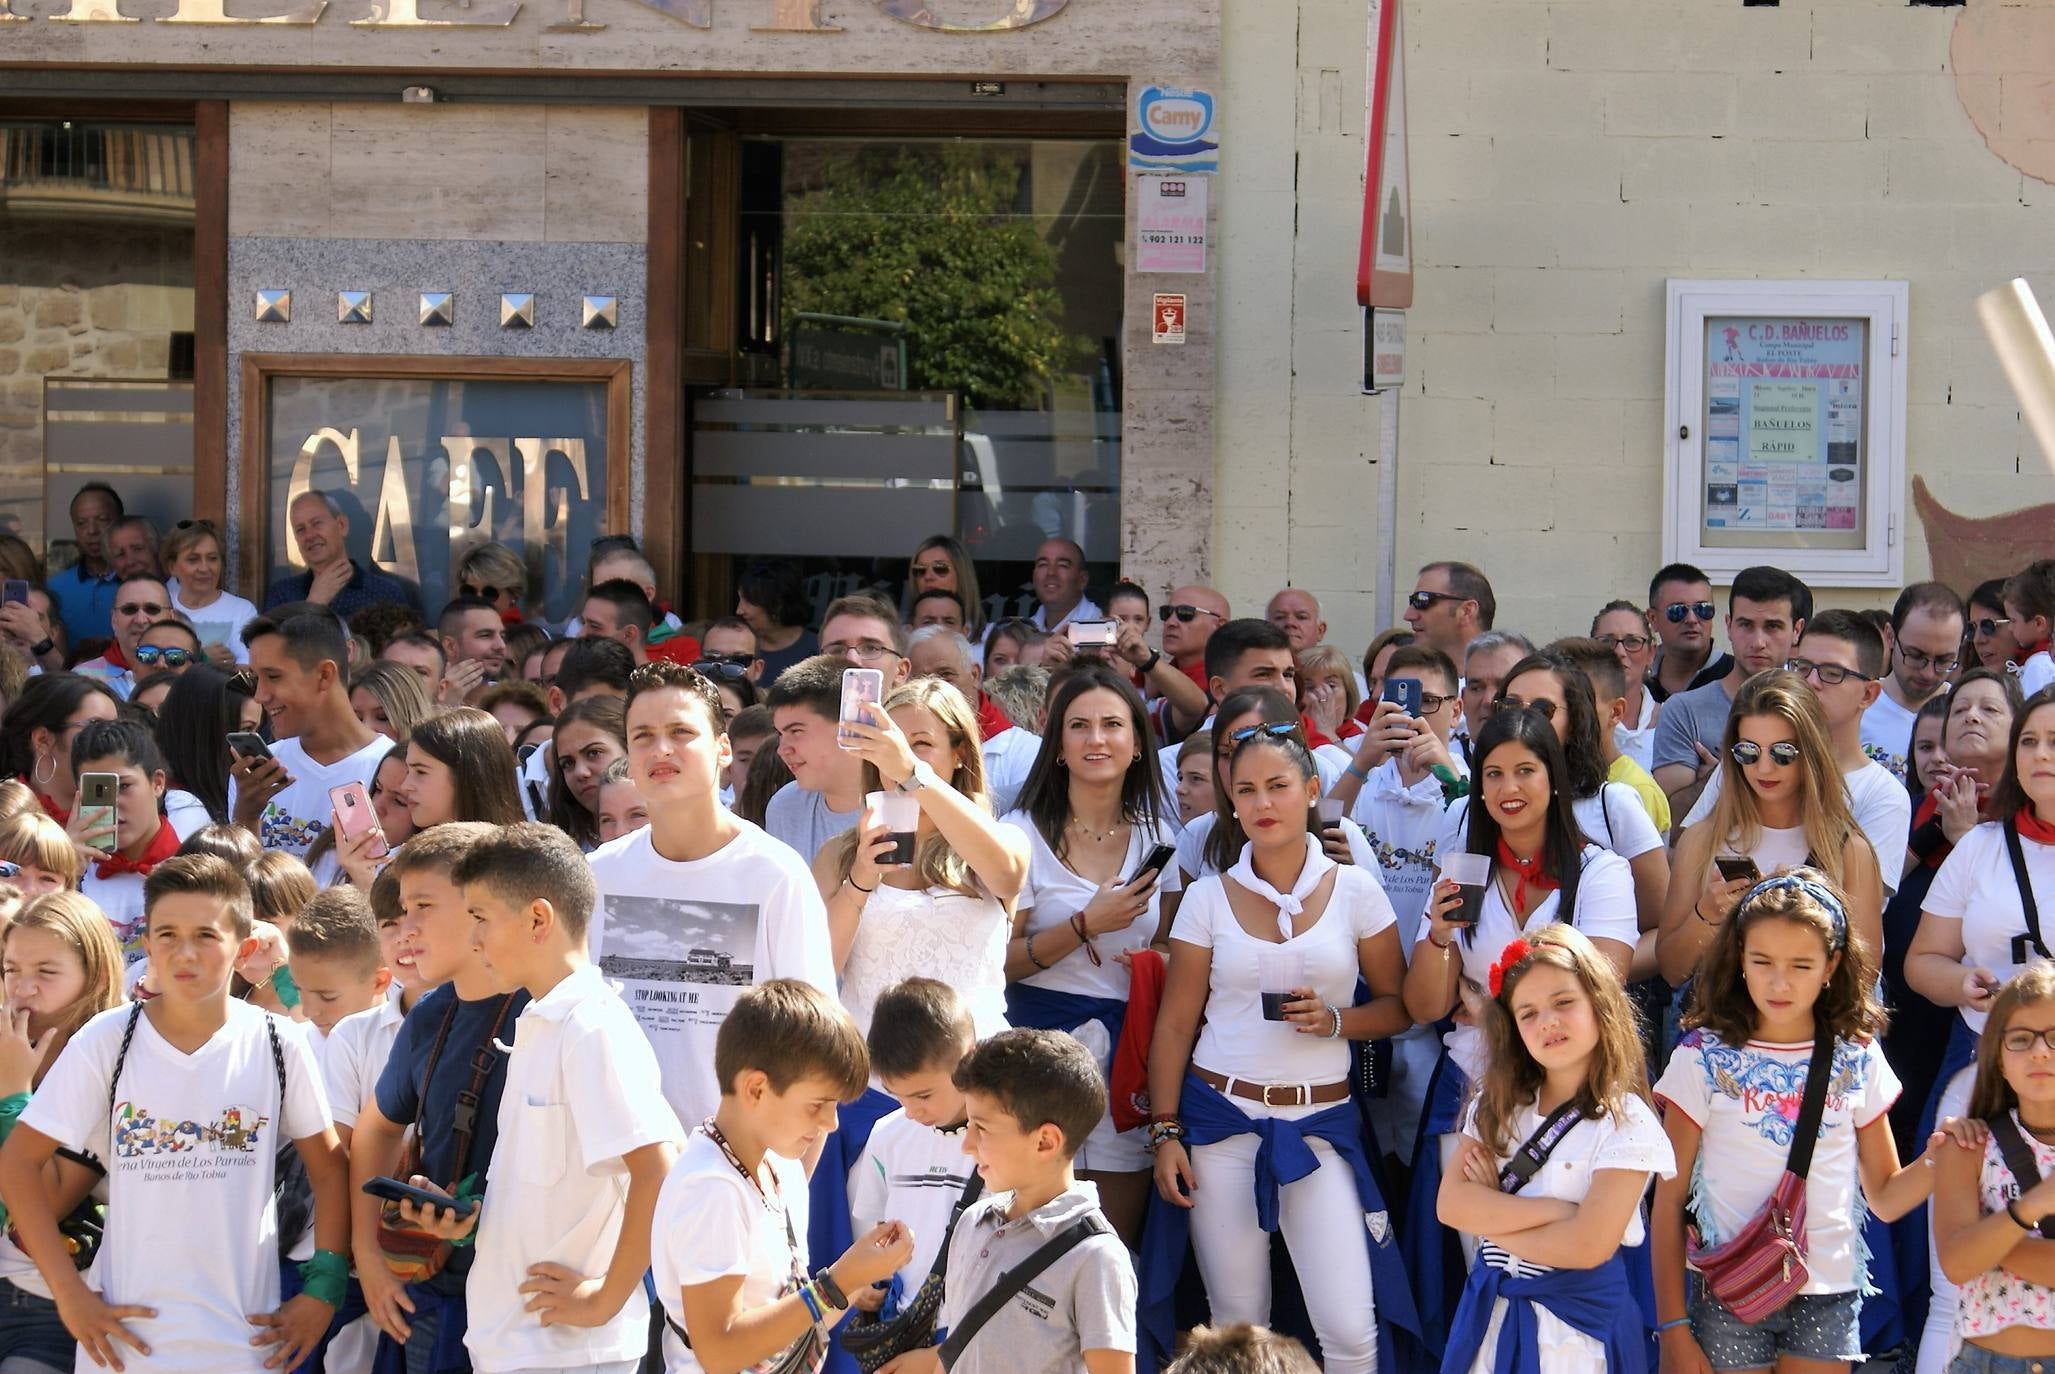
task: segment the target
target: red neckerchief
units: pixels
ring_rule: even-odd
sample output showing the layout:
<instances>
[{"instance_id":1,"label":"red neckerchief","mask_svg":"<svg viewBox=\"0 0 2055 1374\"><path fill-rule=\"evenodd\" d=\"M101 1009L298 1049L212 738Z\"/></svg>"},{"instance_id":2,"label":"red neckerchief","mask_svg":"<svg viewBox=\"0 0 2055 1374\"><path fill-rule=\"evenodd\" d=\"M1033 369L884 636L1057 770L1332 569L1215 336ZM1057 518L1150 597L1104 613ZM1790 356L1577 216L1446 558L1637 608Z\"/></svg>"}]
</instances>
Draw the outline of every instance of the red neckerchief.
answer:
<instances>
[{"instance_id":1,"label":"red neckerchief","mask_svg":"<svg viewBox=\"0 0 2055 1374\"><path fill-rule=\"evenodd\" d=\"M135 873L146 877L159 863L177 854L181 841L172 825L160 818L160 825L140 858L132 859L118 852L98 861L95 866L95 875L103 880L127 873Z\"/></svg>"},{"instance_id":2,"label":"red neckerchief","mask_svg":"<svg viewBox=\"0 0 2055 1374\"><path fill-rule=\"evenodd\" d=\"M2038 653L2049 653L2055 657L2055 637L2045 637L2033 645L2021 648L2021 663Z\"/></svg>"},{"instance_id":3,"label":"red neckerchief","mask_svg":"<svg viewBox=\"0 0 2055 1374\"><path fill-rule=\"evenodd\" d=\"M2055 845L2055 824L2040 819L2030 805L2022 807L2015 815L2014 823L2018 833L2023 839L2046 845Z\"/></svg>"},{"instance_id":4,"label":"red neckerchief","mask_svg":"<svg viewBox=\"0 0 2055 1374\"><path fill-rule=\"evenodd\" d=\"M997 735L1012 727L1012 722L989 696L981 691L977 700L977 718L981 736L981 743L988 742Z\"/></svg>"},{"instance_id":5,"label":"red neckerchief","mask_svg":"<svg viewBox=\"0 0 2055 1374\"><path fill-rule=\"evenodd\" d=\"M29 787L44 812L61 825L68 823L69 811L55 803L54 800L40 790L27 775L17 775L20 782Z\"/></svg>"},{"instance_id":6,"label":"red neckerchief","mask_svg":"<svg viewBox=\"0 0 2055 1374\"><path fill-rule=\"evenodd\" d=\"M111 640L101 656L109 665L127 672L132 669L132 665L127 661L121 649L118 639Z\"/></svg>"},{"instance_id":7,"label":"red neckerchief","mask_svg":"<svg viewBox=\"0 0 2055 1374\"><path fill-rule=\"evenodd\" d=\"M1359 707L1352 718L1366 727L1373 719L1377 708L1382 702L1366 698Z\"/></svg>"},{"instance_id":8,"label":"red neckerchief","mask_svg":"<svg viewBox=\"0 0 2055 1374\"><path fill-rule=\"evenodd\" d=\"M1309 749L1315 749L1336 743L1333 739L1321 732L1308 715L1301 713L1301 726Z\"/></svg>"},{"instance_id":9,"label":"red neckerchief","mask_svg":"<svg viewBox=\"0 0 2055 1374\"><path fill-rule=\"evenodd\" d=\"M1539 895L1559 889L1561 884L1541 869L1542 854L1530 860L1522 860L1513 853L1502 837L1497 844L1497 855L1499 862L1510 866L1516 873L1514 901L1516 919L1522 919L1529 910L1526 898L1530 885Z\"/></svg>"}]
</instances>

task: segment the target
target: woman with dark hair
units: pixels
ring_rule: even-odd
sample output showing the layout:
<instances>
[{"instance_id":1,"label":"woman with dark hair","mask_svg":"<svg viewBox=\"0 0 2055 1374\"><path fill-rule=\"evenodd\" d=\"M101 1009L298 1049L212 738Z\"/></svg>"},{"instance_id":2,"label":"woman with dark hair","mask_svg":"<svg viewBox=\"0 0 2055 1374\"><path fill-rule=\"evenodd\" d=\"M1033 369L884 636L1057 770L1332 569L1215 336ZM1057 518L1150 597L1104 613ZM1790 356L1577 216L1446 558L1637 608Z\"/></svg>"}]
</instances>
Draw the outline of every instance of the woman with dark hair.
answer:
<instances>
[{"instance_id":1,"label":"woman with dark hair","mask_svg":"<svg viewBox=\"0 0 2055 1374\"><path fill-rule=\"evenodd\" d=\"M460 707L430 717L416 726L407 745L407 778L400 793L417 829L455 820L511 825L526 819L519 799L516 761L500 724L493 716L474 708Z\"/></svg>"},{"instance_id":2,"label":"woman with dark hair","mask_svg":"<svg viewBox=\"0 0 2055 1374\"><path fill-rule=\"evenodd\" d=\"M1473 1012L1446 1037L1446 1049L1428 1090L1427 1107L1413 1163L1411 1216L1432 1218L1442 1170L1456 1147L1461 1107L1483 1066L1484 1042L1474 1016L1489 988L1491 967L1508 944L1531 927L1567 920L1589 938L1625 981L1639 931L1632 873L1625 859L1588 841L1576 821L1568 761L1551 719L1536 708L1506 703L1493 712L1474 741L1471 789L1461 806L1466 818L1464 852L1489 860L1489 876L1472 924L1464 921L1462 889L1444 876L1436 881L1404 983L1406 1009L1417 1024L1436 1023L1466 1003ZM1405 1239L1425 1330L1446 1330L1455 1290L1447 1281L1462 1270L1461 1256L1442 1251L1444 1229L1425 1224L1408 1228Z\"/></svg>"},{"instance_id":3,"label":"woman with dark hair","mask_svg":"<svg viewBox=\"0 0 2055 1374\"><path fill-rule=\"evenodd\" d=\"M92 720L114 721L119 716L119 701L103 681L68 672L42 674L32 678L0 717L0 776L17 776L32 788L46 813L61 823L68 819L76 800L76 776L72 769L71 746L78 729Z\"/></svg>"},{"instance_id":4,"label":"woman with dark hair","mask_svg":"<svg viewBox=\"0 0 2055 1374\"><path fill-rule=\"evenodd\" d=\"M736 615L747 623L757 638L757 656L764 663L763 680L771 683L786 668L818 653L818 639L807 627L812 611L798 562L786 559L766 559L753 565L738 579Z\"/></svg>"},{"instance_id":5,"label":"woman with dark hair","mask_svg":"<svg viewBox=\"0 0 2055 1374\"><path fill-rule=\"evenodd\" d=\"M158 712L155 728L157 742L167 764L172 789L166 793L167 814L182 838L211 822L227 823L229 771L233 760L225 740L233 731L262 732L265 714L255 701L249 677L227 673L204 663L193 665L177 679Z\"/></svg>"},{"instance_id":6,"label":"woman with dark hair","mask_svg":"<svg viewBox=\"0 0 2055 1374\"><path fill-rule=\"evenodd\" d=\"M907 602L928 591L941 590L955 593L963 605L963 636L974 645L980 643L984 627L983 609L975 565L966 547L952 535L938 534L926 539L917 549L909 565L907 584Z\"/></svg>"},{"instance_id":7,"label":"woman with dark hair","mask_svg":"<svg viewBox=\"0 0 2055 1374\"><path fill-rule=\"evenodd\" d=\"M595 695L570 705L556 718L553 730L553 767L549 792L548 819L588 852L599 845L598 822L599 794L608 765L626 756L624 708L621 698Z\"/></svg>"},{"instance_id":8,"label":"woman with dark hair","mask_svg":"<svg viewBox=\"0 0 2055 1374\"><path fill-rule=\"evenodd\" d=\"M82 825L75 811L70 828L74 841L92 852L80 888L105 913L130 964L143 958L144 881L157 864L176 853L181 839L163 815L166 766L148 727L129 721L95 721L80 728L73 745L75 772L108 772L118 777L113 824Z\"/></svg>"},{"instance_id":9,"label":"woman with dark hair","mask_svg":"<svg viewBox=\"0 0 2055 1374\"><path fill-rule=\"evenodd\" d=\"M1095 662L1070 669L1052 693L1042 744L1007 821L1025 833L1030 845L1029 881L1020 896L1007 951L1008 1019L1013 1026L1070 1031L1085 1043L1106 1073L1123 1032L1130 989L1130 957L1163 939L1175 912L1178 877L1173 862L1144 872L1144 860L1175 842L1144 702L1123 674ZM1080 1176L1096 1182L1108 1218L1133 1245L1149 1190L1149 1156L1140 1130L1118 1131L1109 1112L1074 1158Z\"/></svg>"},{"instance_id":10,"label":"woman with dark hair","mask_svg":"<svg viewBox=\"0 0 2055 1374\"><path fill-rule=\"evenodd\" d=\"M1024 664L1033 666L1042 663L1042 649L1050 636L1032 621L1024 618L1010 618L994 622L988 627L983 656L983 672L987 680L1010 668Z\"/></svg>"},{"instance_id":11,"label":"woman with dark hair","mask_svg":"<svg viewBox=\"0 0 2055 1374\"><path fill-rule=\"evenodd\" d=\"M1982 583L1966 598L1968 651L1963 656L1964 663L1973 661L1988 669L2002 672L2026 658L2024 648L2013 632L2013 625L2004 607L2003 591L2007 579L1997 578Z\"/></svg>"}]
</instances>

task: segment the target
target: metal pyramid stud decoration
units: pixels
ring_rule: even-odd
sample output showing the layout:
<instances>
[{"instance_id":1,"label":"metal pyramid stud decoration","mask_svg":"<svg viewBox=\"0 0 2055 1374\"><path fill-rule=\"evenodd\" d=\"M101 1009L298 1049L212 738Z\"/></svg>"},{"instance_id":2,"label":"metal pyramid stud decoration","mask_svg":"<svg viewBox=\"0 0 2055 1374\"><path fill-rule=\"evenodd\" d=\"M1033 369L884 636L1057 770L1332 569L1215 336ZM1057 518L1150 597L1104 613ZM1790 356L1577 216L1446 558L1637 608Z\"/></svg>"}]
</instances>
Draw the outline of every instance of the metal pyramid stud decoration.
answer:
<instances>
[{"instance_id":1,"label":"metal pyramid stud decoration","mask_svg":"<svg viewBox=\"0 0 2055 1374\"><path fill-rule=\"evenodd\" d=\"M586 329L614 329L617 323L617 297L587 295L582 297L582 327Z\"/></svg>"},{"instance_id":2,"label":"metal pyramid stud decoration","mask_svg":"<svg viewBox=\"0 0 2055 1374\"><path fill-rule=\"evenodd\" d=\"M533 328L535 323L535 296L531 293L509 293L500 295L500 323L502 328Z\"/></svg>"},{"instance_id":3,"label":"metal pyramid stud decoration","mask_svg":"<svg viewBox=\"0 0 2055 1374\"><path fill-rule=\"evenodd\" d=\"M291 310L291 292L287 290L260 290L256 292L255 311L255 321L261 323L289 323Z\"/></svg>"},{"instance_id":4,"label":"metal pyramid stud decoration","mask_svg":"<svg viewBox=\"0 0 2055 1374\"><path fill-rule=\"evenodd\" d=\"M368 291L340 291L337 298L337 316L340 324L371 324L373 317L373 304L372 293Z\"/></svg>"},{"instance_id":5,"label":"metal pyramid stud decoration","mask_svg":"<svg viewBox=\"0 0 2055 1374\"><path fill-rule=\"evenodd\" d=\"M420 322L422 326L445 327L454 325L454 300L452 292L422 292L419 297Z\"/></svg>"}]
</instances>

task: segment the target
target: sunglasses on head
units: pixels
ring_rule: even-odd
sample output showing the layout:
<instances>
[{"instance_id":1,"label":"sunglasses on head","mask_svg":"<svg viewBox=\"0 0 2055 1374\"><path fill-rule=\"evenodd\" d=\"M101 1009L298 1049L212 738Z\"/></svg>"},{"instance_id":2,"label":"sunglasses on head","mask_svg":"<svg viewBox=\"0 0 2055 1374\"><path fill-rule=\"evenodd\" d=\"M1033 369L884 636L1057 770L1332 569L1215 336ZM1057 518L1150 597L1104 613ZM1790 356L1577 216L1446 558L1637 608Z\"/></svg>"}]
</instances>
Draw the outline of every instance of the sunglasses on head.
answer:
<instances>
[{"instance_id":1,"label":"sunglasses on head","mask_svg":"<svg viewBox=\"0 0 2055 1374\"><path fill-rule=\"evenodd\" d=\"M136 648L135 657L140 665L150 667L162 662L167 668L178 668L199 660L197 652L181 647L165 647L144 645Z\"/></svg>"},{"instance_id":2,"label":"sunglasses on head","mask_svg":"<svg viewBox=\"0 0 2055 1374\"><path fill-rule=\"evenodd\" d=\"M1525 708L1533 711L1547 721L1553 722L1559 708L1558 702L1545 699L1525 700L1516 696L1501 696L1495 704L1496 709L1509 710Z\"/></svg>"},{"instance_id":3,"label":"sunglasses on head","mask_svg":"<svg viewBox=\"0 0 2055 1374\"><path fill-rule=\"evenodd\" d=\"M1996 634L1999 629L2008 627L2014 622L2009 618L1983 617L1969 622L1969 627L1978 638L1989 638Z\"/></svg>"},{"instance_id":4,"label":"sunglasses on head","mask_svg":"<svg viewBox=\"0 0 2055 1374\"><path fill-rule=\"evenodd\" d=\"M1416 590L1407 596L1407 602L1412 608L1423 612L1429 609L1438 601L1462 601L1470 599L1460 595L1449 593L1437 593L1425 590Z\"/></svg>"},{"instance_id":5,"label":"sunglasses on head","mask_svg":"<svg viewBox=\"0 0 2055 1374\"><path fill-rule=\"evenodd\" d=\"M120 616L131 617L141 614L155 617L166 614L167 608L160 604L143 602L145 603L126 603L115 608Z\"/></svg>"},{"instance_id":6,"label":"sunglasses on head","mask_svg":"<svg viewBox=\"0 0 2055 1374\"><path fill-rule=\"evenodd\" d=\"M1665 608L1664 617L1673 624L1680 624L1690 617L1695 616L1698 620L1708 622L1714 619L1716 612L1715 604L1709 600L1693 603L1676 603Z\"/></svg>"},{"instance_id":7,"label":"sunglasses on head","mask_svg":"<svg viewBox=\"0 0 2055 1374\"><path fill-rule=\"evenodd\" d=\"M1297 737L1300 727L1298 722L1271 722L1241 728L1230 732L1229 738L1231 742L1238 745L1260 735L1281 739Z\"/></svg>"},{"instance_id":8,"label":"sunglasses on head","mask_svg":"<svg viewBox=\"0 0 2055 1374\"><path fill-rule=\"evenodd\" d=\"M1162 622L1168 624L1174 616L1180 623L1190 623L1200 614L1205 614L1220 618L1218 613L1208 609L1185 604L1165 604L1159 608L1159 616Z\"/></svg>"},{"instance_id":9,"label":"sunglasses on head","mask_svg":"<svg viewBox=\"0 0 2055 1374\"><path fill-rule=\"evenodd\" d=\"M1791 741L1780 741L1769 746L1767 752L1772 762L1779 767L1790 767L1800 759L1801 751L1798 745ZM1753 767L1765 753L1763 747L1754 741L1738 741L1730 750L1731 757L1742 767Z\"/></svg>"}]
</instances>

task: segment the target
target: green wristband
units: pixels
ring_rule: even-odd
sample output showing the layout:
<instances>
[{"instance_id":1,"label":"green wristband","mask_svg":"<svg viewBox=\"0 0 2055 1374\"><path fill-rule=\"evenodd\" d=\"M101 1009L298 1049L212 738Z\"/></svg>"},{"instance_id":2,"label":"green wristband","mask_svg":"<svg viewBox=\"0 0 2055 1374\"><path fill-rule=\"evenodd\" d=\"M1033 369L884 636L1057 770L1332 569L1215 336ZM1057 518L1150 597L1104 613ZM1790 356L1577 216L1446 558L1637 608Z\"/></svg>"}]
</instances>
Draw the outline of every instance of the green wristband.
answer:
<instances>
[{"instance_id":1,"label":"green wristband","mask_svg":"<svg viewBox=\"0 0 2055 1374\"><path fill-rule=\"evenodd\" d=\"M348 1259L337 1252L329 1250L317 1250L312 1257L299 1265L303 1293L339 1310L347 1298L350 1267Z\"/></svg>"}]
</instances>

